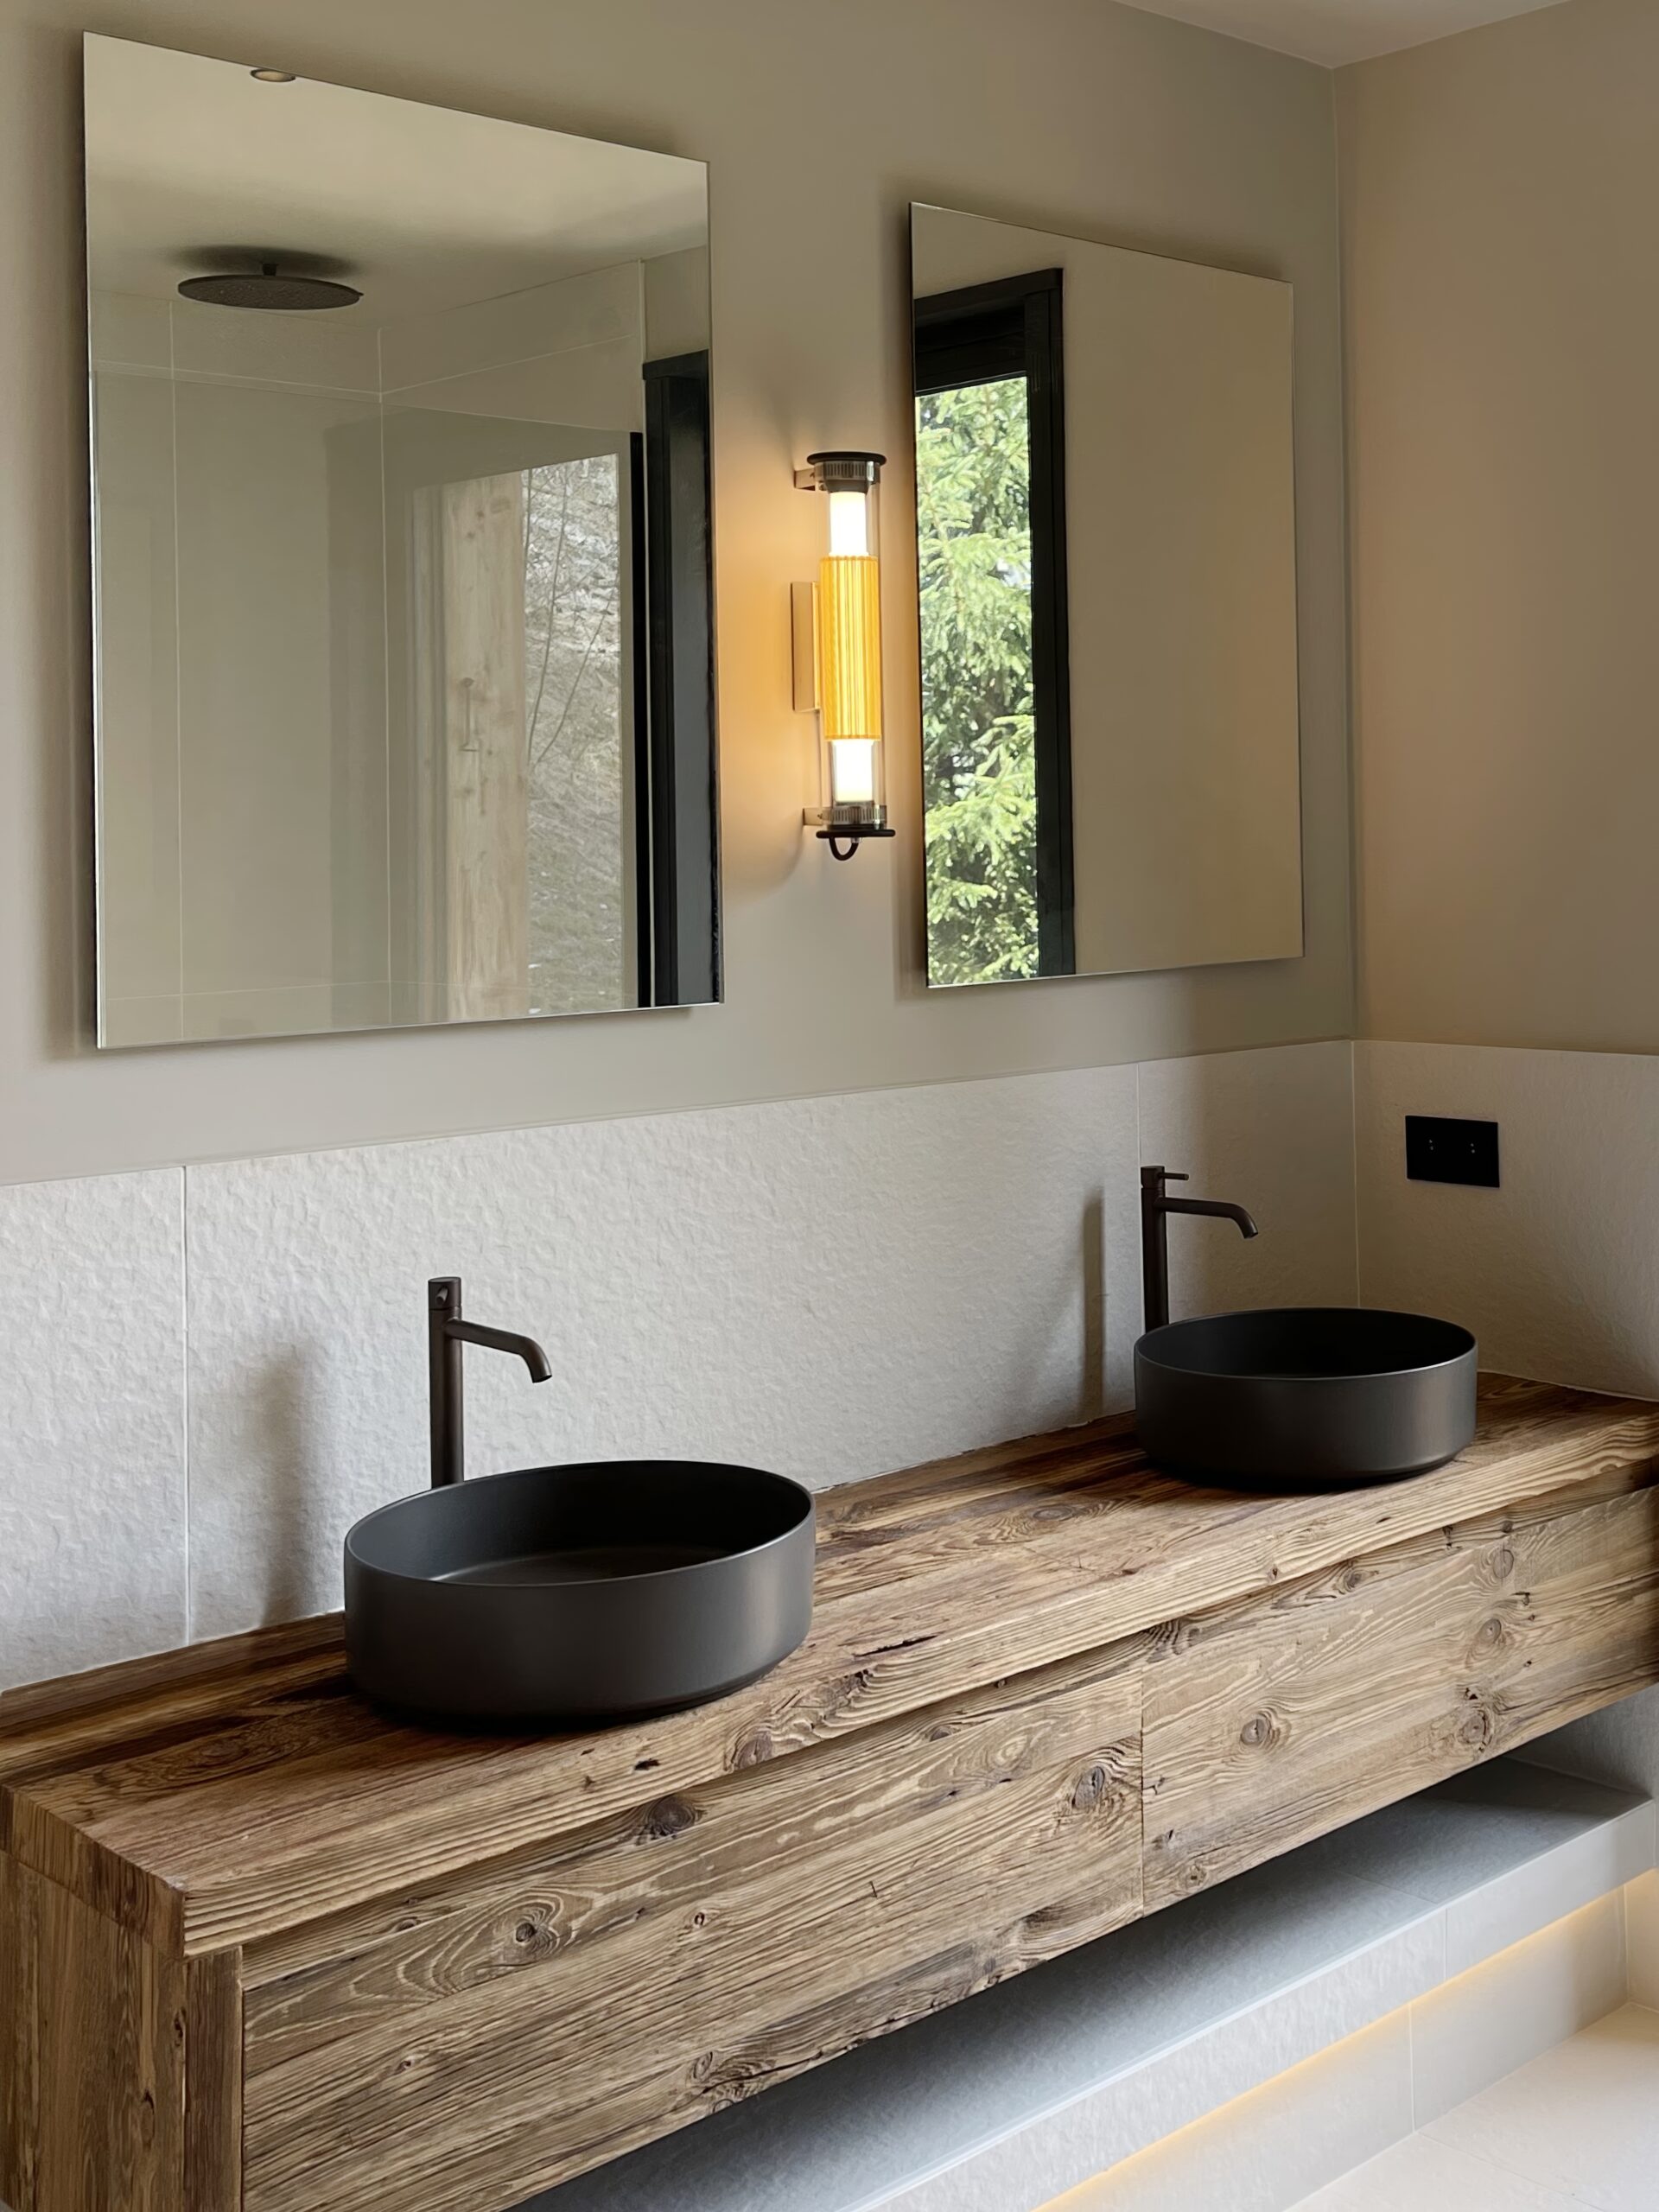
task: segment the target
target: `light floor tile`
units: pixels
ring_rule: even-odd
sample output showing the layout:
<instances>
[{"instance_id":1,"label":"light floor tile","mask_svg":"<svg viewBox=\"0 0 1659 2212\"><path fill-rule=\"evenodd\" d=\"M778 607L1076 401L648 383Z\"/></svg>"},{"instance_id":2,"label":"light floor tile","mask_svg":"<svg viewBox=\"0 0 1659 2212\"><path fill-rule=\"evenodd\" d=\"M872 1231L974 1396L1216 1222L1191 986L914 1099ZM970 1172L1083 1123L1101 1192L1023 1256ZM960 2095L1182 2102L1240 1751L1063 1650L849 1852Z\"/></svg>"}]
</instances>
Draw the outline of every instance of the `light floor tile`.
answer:
<instances>
[{"instance_id":1,"label":"light floor tile","mask_svg":"<svg viewBox=\"0 0 1659 2212\"><path fill-rule=\"evenodd\" d=\"M1571 2198L1427 2136L1413 2136L1302 2202L1295 2212L1578 2212Z\"/></svg>"},{"instance_id":2,"label":"light floor tile","mask_svg":"<svg viewBox=\"0 0 1659 2212\"><path fill-rule=\"evenodd\" d=\"M1619 2006L1626 1996L1622 1899L1616 1891L1446 1983L1412 2005L1417 2125L1421 2127Z\"/></svg>"},{"instance_id":3,"label":"light floor tile","mask_svg":"<svg viewBox=\"0 0 1659 2212\"><path fill-rule=\"evenodd\" d=\"M1628 2004L1435 2121L1427 2132L1433 2139L1601 2212L1652 2212L1659 2199L1659 2014Z\"/></svg>"}]
</instances>

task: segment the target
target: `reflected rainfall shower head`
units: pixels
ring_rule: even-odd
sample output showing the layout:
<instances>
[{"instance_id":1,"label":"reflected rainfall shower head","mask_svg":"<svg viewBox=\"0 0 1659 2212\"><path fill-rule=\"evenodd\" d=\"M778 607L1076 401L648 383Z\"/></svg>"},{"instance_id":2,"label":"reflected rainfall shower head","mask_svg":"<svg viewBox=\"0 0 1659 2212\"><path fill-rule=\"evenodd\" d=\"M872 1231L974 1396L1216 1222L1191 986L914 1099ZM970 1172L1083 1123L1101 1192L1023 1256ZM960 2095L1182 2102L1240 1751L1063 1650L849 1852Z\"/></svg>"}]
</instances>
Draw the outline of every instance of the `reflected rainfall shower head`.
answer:
<instances>
[{"instance_id":1,"label":"reflected rainfall shower head","mask_svg":"<svg viewBox=\"0 0 1659 2212\"><path fill-rule=\"evenodd\" d=\"M183 297L200 302L235 308L293 312L343 308L359 302L363 294L357 289L337 281L299 274L279 274L275 262L264 261L257 270L211 274L183 280L176 288Z\"/></svg>"}]
</instances>

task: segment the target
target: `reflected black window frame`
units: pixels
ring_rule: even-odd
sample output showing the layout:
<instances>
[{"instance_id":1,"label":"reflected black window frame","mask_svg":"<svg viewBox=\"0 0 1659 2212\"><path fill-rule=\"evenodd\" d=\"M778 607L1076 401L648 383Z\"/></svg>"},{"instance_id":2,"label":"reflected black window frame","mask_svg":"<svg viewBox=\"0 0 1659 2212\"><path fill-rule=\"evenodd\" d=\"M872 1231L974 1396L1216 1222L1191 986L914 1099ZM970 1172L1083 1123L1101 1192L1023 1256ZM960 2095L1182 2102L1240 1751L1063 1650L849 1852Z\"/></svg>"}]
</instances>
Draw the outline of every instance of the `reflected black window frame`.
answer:
<instances>
[{"instance_id":1,"label":"reflected black window frame","mask_svg":"<svg viewBox=\"0 0 1659 2212\"><path fill-rule=\"evenodd\" d=\"M1063 319L1064 271L1056 267L914 298L912 304L913 388L916 397L1022 376L1027 386L1032 563L1031 603L1039 978L1076 973L1066 527Z\"/></svg>"},{"instance_id":2,"label":"reflected black window frame","mask_svg":"<svg viewBox=\"0 0 1659 2212\"><path fill-rule=\"evenodd\" d=\"M718 1003L722 994L712 544L712 463L709 351L702 349L644 362L645 428L632 440L636 786L644 799L635 812L639 1006Z\"/></svg>"}]
</instances>

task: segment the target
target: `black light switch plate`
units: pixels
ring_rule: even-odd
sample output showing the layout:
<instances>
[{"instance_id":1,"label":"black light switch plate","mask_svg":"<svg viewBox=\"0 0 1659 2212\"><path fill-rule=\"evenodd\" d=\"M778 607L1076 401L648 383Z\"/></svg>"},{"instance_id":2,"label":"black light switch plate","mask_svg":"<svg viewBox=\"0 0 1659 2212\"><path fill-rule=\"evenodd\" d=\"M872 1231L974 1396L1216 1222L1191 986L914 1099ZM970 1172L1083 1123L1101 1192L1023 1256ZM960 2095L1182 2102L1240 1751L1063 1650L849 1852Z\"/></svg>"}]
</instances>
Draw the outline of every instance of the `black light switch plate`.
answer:
<instances>
[{"instance_id":1,"label":"black light switch plate","mask_svg":"<svg viewBox=\"0 0 1659 2212\"><path fill-rule=\"evenodd\" d=\"M1489 1121L1409 1116L1406 1117L1406 1154L1408 1179L1493 1188L1500 1187L1498 1123Z\"/></svg>"}]
</instances>

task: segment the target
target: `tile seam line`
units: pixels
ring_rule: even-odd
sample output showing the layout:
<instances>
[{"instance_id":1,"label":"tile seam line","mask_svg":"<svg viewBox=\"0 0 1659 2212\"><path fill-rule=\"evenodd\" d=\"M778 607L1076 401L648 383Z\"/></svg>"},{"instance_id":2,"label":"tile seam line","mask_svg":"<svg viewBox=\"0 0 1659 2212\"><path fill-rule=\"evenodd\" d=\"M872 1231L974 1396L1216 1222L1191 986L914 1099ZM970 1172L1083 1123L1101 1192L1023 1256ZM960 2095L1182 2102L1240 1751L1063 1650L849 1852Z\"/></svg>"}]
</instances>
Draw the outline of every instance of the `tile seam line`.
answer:
<instances>
[{"instance_id":1,"label":"tile seam line","mask_svg":"<svg viewBox=\"0 0 1659 2212\"><path fill-rule=\"evenodd\" d=\"M192 1474L191 1311L189 1230L190 1167L182 1165L179 1171L179 1206L181 1364L179 1383L181 1440L181 1467L183 1501L183 1616L187 1646L194 1641L194 1615L191 1541L193 1519Z\"/></svg>"}]
</instances>

